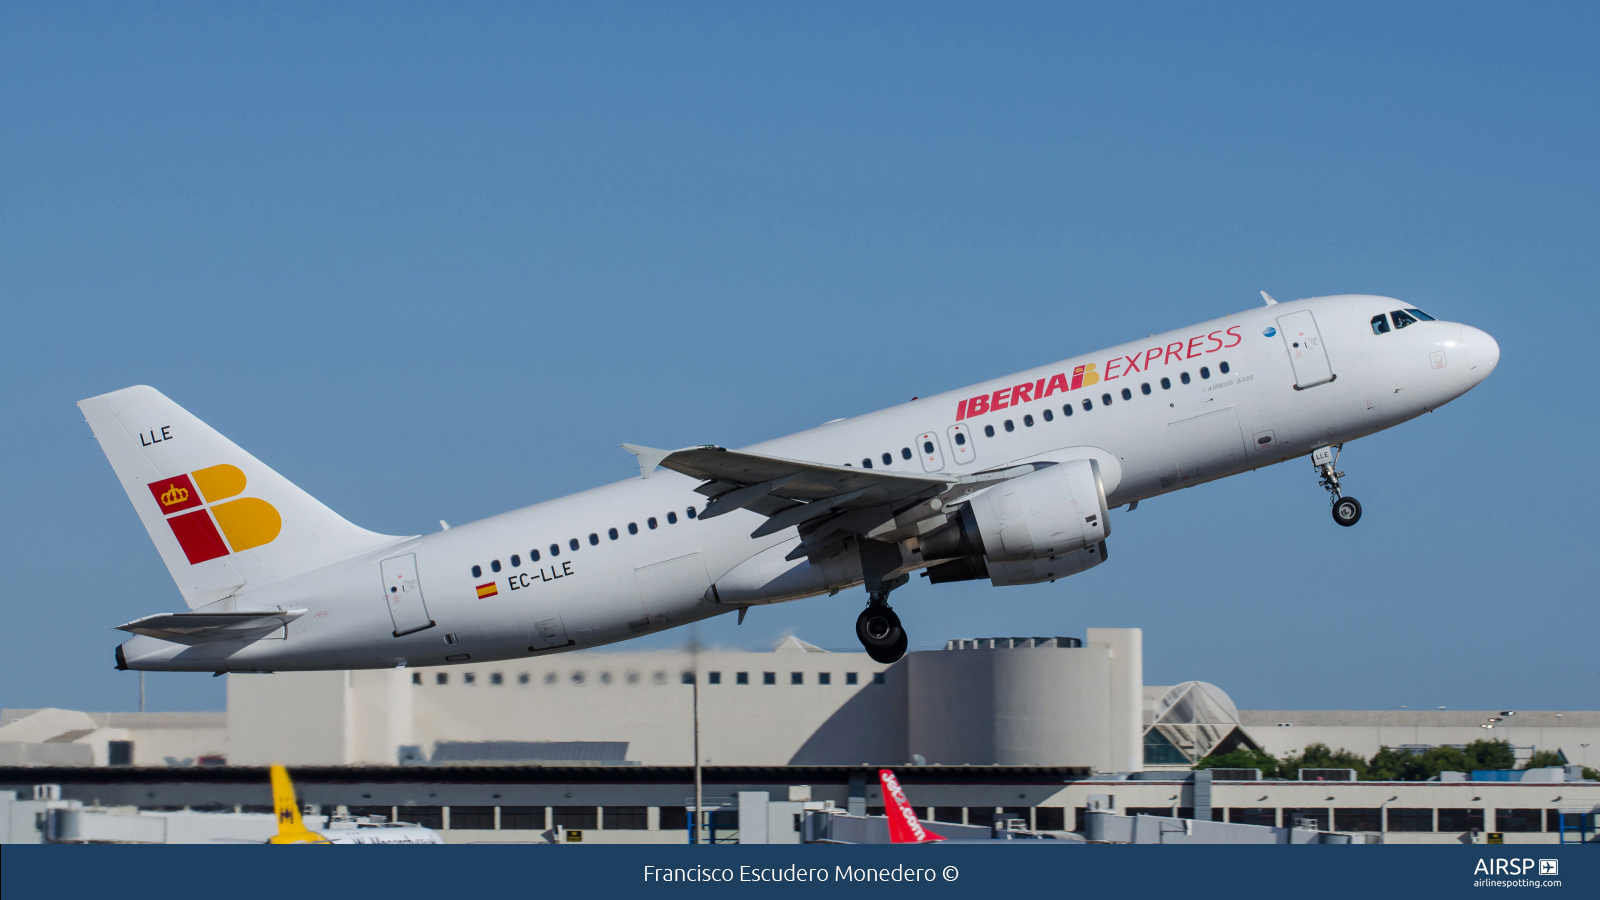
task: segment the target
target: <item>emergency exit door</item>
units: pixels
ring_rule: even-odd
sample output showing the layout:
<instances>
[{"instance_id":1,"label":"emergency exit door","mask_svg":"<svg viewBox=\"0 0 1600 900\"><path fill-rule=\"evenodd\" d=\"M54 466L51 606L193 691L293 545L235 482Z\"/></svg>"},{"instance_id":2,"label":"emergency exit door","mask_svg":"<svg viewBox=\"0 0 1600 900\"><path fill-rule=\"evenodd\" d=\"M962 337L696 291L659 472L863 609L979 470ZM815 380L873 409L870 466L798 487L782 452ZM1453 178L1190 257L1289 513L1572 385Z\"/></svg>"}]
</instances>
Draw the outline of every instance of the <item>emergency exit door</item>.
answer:
<instances>
[{"instance_id":1,"label":"emergency exit door","mask_svg":"<svg viewBox=\"0 0 1600 900\"><path fill-rule=\"evenodd\" d=\"M382 561L380 568L383 580L385 597L394 626L393 635L397 637L431 627L435 624L429 617L418 578L415 554L407 554Z\"/></svg>"},{"instance_id":2,"label":"emergency exit door","mask_svg":"<svg viewBox=\"0 0 1600 900\"><path fill-rule=\"evenodd\" d=\"M1336 378L1327 355L1325 346L1311 310L1303 310L1277 318L1277 322L1295 374L1295 390L1301 390L1332 381Z\"/></svg>"}]
</instances>

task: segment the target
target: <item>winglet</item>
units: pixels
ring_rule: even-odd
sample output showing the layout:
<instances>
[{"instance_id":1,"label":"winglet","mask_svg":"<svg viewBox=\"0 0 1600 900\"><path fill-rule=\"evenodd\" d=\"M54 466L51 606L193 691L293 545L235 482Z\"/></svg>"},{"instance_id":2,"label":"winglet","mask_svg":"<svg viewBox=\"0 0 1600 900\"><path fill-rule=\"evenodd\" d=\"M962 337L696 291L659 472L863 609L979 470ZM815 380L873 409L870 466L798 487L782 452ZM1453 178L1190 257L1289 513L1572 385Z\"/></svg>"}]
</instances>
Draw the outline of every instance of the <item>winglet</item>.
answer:
<instances>
[{"instance_id":1,"label":"winglet","mask_svg":"<svg viewBox=\"0 0 1600 900\"><path fill-rule=\"evenodd\" d=\"M1263 290L1259 292L1264 299L1267 306L1276 305L1278 301L1271 297L1268 293Z\"/></svg>"},{"instance_id":2,"label":"winglet","mask_svg":"<svg viewBox=\"0 0 1600 900\"><path fill-rule=\"evenodd\" d=\"M641 473L641 478L648 479L660 462L672 452L633 444L624 443L619 446L637 457Z\"/></svg>"},{"instance_id":3,"label":"winglet","mask_svg":"<svg viewBox=\"0 0 1600 900\"><path fill-rule=\"evenodd\" d=\"M280 831L268 841L272 844L291 844L304 843L321 844L330 843L325 837L306 828L303 822L293 787L285 768L281 765L275 764L269 769L275 810Z\"/></svg>"}]
</instances>

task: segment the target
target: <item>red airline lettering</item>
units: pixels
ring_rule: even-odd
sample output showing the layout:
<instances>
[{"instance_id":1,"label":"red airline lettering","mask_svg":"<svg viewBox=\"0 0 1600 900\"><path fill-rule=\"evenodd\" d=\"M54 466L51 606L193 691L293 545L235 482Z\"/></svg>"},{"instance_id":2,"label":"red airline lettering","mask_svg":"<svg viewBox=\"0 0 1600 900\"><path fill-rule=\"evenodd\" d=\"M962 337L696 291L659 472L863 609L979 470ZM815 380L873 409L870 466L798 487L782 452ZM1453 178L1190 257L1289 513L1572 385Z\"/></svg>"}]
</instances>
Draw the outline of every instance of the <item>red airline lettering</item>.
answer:
<instances>
[{"instance_id":1,"label":"red airline lettering","mask_svg":"<svg viewBox=\"0 0 1600 900\"><path fill-rule=\"evenodd\" d=\"M989 411L989 399L988 395L980 395L969 400L967 409L968 417L976 417L984 414Z\"/></svg>"},{"instance_id":2,"label":"red airline lettering","mask_svg":"<svg viewBox=\"0 0 1600 900\"><path fill-rule=\"evenodd\" d=\"M1242 337L1237 332L1238 326L1232 326L1226 330L1226 333L1234 338L1234 343L1224 345L1230 348L1237 345L1242 341Z\"/></svg>"},{"instance_id":3,"label":"red airline lettering","mask_svg":"<svg viewBox=\"0 0 1600 900\"><path fill-rule=\"evenodd\" d=\"M1139 354L1133 356L1125 357L1127 365L1127 374L1141 371L1139 364Z\"/></svg>"},{"instance_id":4,"label":"red airline lettering","mask_svg":"<svg viewBox=\"0 0 1600 900\"><path fill-rule=\"evenodd\" d=\"M1069 384L1064 374L1056 374L1051 377L1047 386L1041 398L1046 398L1050 396L1058 390L1064 392L1069 389Z\"/></svg>"},{"instance_id":5,"label":"red airline lettering","mask_svg":"<svg viewBox=\"0 0 1600 900\"><path fill-rule=\"evenodd\" d=\"M1207 335L1207 339L1216 343L1217 346L1206 350L1207 353L1214 352L1223 348L1223 341L1215 335L1220 333L1220 331L1214 331Z\"/></svg>"},{"instance_id":6,"label":"red airline lettering","mask_svg":"<svg viewBox=\"0 0 1600 900\"><path fill-rule=\"evenodd\" d=\"M1033 388L1033 383L1026 383L1015 386L1011 390L1011 405L1015 406L1026 402L1030 402Z\"/></svg>"},{"instance_id":7,"label":"red airline lettering","mask_svg":"<svg viewBox=\"0 0 1600 900\"><path fill-rule=\"evenodd\" d=\"M960 401L959 400L956 418L957 421L961 421L966 417L965 414L966 408L968 401L964 399Z\"/></svg>"},{"instance_id":8,"label":"red airline lettering","mask_svg":"<svg viewBox=\"0 0 1600 900\"><path fill-rule=\"evenodd\" d=\"M1165 355L1163 359L1163 365L1169 364L1174 356L1180 361L1184 360L1182 354L1184 345L1183 342L1175 342L1165 347Z\"/></svg>"},{"instance_id":9,"label":"red airline lettering","mask_svg":"<svg viewBox=\"0 0 1600 900\"><path fill-rule=\"evenodd\" d=\"M1009 407L1009 387L995 391L990 399L990 411L998 411Z\"/></svg>"},{"instance_id":10,"label":"red airline lettering","mask_svg":"<svg viewBox=\"0 0 1600 900\"><path fill-rule=\"evenodd\" d=\"M1196 342L1204 340L1204 336L1202 335L1190 339L1188 343L1188 354L1184 359L1192 359L1200 355L1200 353L1195 352L1195 346Z\"/></svg>"}]
</instances>

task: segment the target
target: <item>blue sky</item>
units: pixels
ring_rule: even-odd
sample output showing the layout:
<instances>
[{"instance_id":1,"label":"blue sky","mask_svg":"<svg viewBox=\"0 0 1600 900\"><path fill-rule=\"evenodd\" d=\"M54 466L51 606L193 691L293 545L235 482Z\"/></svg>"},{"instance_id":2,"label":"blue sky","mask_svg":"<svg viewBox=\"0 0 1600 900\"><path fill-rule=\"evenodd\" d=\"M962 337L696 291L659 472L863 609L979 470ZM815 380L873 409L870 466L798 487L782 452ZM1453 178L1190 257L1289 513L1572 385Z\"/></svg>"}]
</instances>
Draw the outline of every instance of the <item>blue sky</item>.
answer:
<instances>
[{"instance_id":1,"label":"blue sky","mask_svg":"<svg viewBox=\"0 0 1600 900\"><path fill-rule=\"evenodd\" d=\"M1600 16L1592 4L724 4L283 4L8 4L0 8L0 404L6 479L0 555L9 642L0 659L0 705L134 709L137 676L112 671L113 625L182 603L73 402L136 382L153 384L354 522L387 533L421 533L635 474L619 444L736 446L1259 304L1261 288L1282 299L1346 292L1386 293L1495 334L1504 356L1488 382L1440 412L1346 448L1347 489L1366 506L1358 528L1337 528L1305 461L1159 498L1116 518L1109 564L1052 586L911 585L894 598L918 646L981 635L1081 635L1087 626L1145 628L1147 683L1215 681L1246 708L1593 708L1600 686L1592 552L1597 491L1594 409L1600 114ZM859 591L705 623L703 641L759 648L790 631L822 646L850 647ZM151 709L222 708L222 678L152 675Z\"/></svg>"}]
</instances>

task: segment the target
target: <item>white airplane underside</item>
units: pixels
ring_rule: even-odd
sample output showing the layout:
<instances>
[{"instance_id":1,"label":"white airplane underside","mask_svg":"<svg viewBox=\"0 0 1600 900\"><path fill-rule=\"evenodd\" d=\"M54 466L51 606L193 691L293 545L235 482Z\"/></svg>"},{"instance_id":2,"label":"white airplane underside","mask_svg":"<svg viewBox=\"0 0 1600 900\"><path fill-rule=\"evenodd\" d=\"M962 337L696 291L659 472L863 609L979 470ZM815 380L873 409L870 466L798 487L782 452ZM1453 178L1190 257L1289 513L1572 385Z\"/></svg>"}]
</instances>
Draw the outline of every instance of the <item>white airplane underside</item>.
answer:
<instances>
[{"instance_id":1,"label":"white airplane underside","mask_svg":"<svg viewBox=\"0 0 1600 900\"><path fill-rule=\"evenodd\" d=\"M222 672L373 668L505 659L584 649L729 612L864 586L868 601L857 622L857 635L873 658L887 662L904 655L908 638L887 597L919 569L933 584L983 578L998 586L1051 582L1105 562L1112 508L1310 454L1339 525L1355 525L1361 505L1342 493L1336 455L1344 444L1432 411L1476 386L1498 363L1499 347L1488 334L1380 296L1347 295L1278 303L858 417L738 450L707 445L667 451L626 444L643 476L419 537L382 536L351 524L150 387L133 387L84 400L79 405L179 587L188 608L119 625L134 636L116 649L118 668Z\"/></svg>"}]
</instances>

